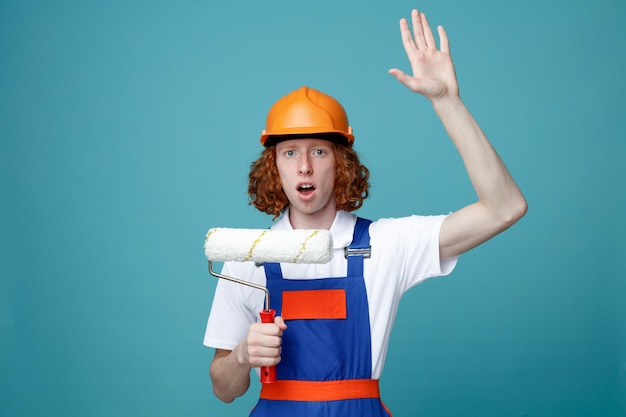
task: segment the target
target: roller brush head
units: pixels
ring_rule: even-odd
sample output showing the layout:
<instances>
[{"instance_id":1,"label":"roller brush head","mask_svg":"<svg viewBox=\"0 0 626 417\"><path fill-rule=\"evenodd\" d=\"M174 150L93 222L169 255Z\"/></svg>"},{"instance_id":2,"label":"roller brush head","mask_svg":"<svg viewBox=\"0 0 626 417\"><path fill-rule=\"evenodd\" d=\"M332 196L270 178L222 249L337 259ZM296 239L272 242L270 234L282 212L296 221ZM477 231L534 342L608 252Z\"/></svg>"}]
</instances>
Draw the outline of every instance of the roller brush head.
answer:
<instances>
[{"instance_id":1,"label":"roller brush head","mask_svg":"<svg viewBox=\"0 0 626 417\"><path fill-rule=\"evenodd\" d=\"M258 229L212 228L207 232L204 248L208 260L217 262L234 261L242 262L251 261L260 263L267 262L275 262L309 264L313 263L318 264L328 263L332 258L333 247L332 236L328 230L306 230L302 229L286 230Z\"/></svg>"}]
</instances>

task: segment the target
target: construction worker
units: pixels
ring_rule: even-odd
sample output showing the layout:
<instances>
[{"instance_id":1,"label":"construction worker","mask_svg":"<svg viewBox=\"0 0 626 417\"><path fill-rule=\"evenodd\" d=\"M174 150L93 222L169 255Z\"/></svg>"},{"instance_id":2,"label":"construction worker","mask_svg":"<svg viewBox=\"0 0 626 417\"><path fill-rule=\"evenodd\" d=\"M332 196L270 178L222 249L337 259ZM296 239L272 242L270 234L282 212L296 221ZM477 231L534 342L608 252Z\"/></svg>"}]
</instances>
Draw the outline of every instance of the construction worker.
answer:
<instances>
[{"instance_id":1,"label":"construction worker","mask_svg":"<svg viewBox=\"0 0 626 417\"><path fill-rule=\"evenodd\" d=\"M478 198L476 202L448 215L387 218L372 222L352 214L368 195L369 173L352 147L354 136L343 106L331 96L311 88L302 87L279 99L270 110L261 139L264 149L259 159L253 163L249 177L250 201L256 208L277 218L274 229L330 229L334 244L333 260L323 265L225 263L223 273L269 287L272 305L278 315L273 323L258 323L258 313L263 307L263 292L227 281L219 280L203 343L216 349L210 370L215 396L228 403L249 390L251 368L277 365L277 382L263 385L253 416L391 416L379 396L378 382L384 364L389 338L401 296L410 288L430 277L447 275L454 269L459 255L477 246L511 226L525 214L527 207L525 199L502 161L461 100L445 29L438 27L441 48L437 47L425 14L412 10L412 33L406 18L400 21L401 38L413 72L411 76L398 69L389 70L390 74L412 91L428 98L461 156Z\"/></svg>"}]
</instances>

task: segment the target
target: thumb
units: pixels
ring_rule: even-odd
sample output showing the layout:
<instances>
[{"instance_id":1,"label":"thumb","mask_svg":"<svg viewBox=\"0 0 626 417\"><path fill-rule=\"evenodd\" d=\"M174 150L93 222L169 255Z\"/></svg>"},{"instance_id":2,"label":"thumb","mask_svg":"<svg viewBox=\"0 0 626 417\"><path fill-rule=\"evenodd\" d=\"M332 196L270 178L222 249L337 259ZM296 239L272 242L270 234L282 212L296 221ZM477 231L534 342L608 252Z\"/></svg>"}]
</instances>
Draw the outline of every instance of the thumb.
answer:
<instances>
[{"instance_id":1,"label":"thumb","mask_svg":"<svg viewBox=\"0 0 626 417\"><path fill-rule=\"evenodd\" d=\"M284 320L281 316L276 316L274 322L274 324L278 325L279 328L284 331L287 327L287 326Z\"/></svg>"},{"instance_id":2,"label":"thumb","mask_svg":"<svg viewBox=\"0 0 626 417\"><path fill-rule=\"evenodd\" d=\"M399 82L408 88L412 91L418 93L423 94L422 92L423 86L421 81L415 77L411 76L407 74L401 70L394 68L388 71L391 75L395 77Z\"/></svg>"},{"instance_id":3,"label":"thumb","mask_svg":"<svg viewBox=\"0 0 626 417\"><path fill-rule=\"evenodd\" d=\"M396 68L392 68L387 72L391 75L394 76L397 80L403 84L406 84L407 74L401 70Z\"/></svg>"}]
</instances>

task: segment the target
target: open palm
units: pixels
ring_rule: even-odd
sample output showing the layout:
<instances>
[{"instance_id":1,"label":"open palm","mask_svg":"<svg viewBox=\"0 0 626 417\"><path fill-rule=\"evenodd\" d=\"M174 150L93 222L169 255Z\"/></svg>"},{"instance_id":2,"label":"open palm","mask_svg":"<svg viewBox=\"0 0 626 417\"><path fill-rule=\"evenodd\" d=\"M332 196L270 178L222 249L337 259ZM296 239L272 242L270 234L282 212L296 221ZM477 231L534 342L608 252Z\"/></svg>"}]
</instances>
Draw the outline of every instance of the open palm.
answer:
<instances>
[{"instance_id":1,"label":"open palm","mask_svg":"<svg viewBox=\"0 0 626 417\"><path fill-rule=\"evenodd\" d=\"M413 91L423 95L432 101L447 96L459 96L459 91L455 71L449 49L449 44L446 32L442 26L438 26L438 32L440 40L440 49L438 49L431 29L425 14L413 9L412 14L413 35L411 32L407 21L404 17L400 21L400 30L404 48L410 63L413 75L409 75L399 69L394 68L389 71L396 79Z\"/></svg>"}]
</instances>

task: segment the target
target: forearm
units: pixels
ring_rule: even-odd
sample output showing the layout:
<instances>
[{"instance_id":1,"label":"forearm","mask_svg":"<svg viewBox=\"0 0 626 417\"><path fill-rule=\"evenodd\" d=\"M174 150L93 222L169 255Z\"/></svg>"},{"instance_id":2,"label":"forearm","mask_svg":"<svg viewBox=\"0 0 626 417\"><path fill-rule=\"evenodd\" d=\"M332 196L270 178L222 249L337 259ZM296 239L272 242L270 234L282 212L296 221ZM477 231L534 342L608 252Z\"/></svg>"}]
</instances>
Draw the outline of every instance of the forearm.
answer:
<instances>
[{"instance_id":1,"label":"forearm","mask_svg":"<svg viewBox=\"0 0 626 417\"><path fill-rule=\"evenodd\" d=\"M210 374L214 393L221 401L229 403L246 392L250 384L250 375L251 367L244 364L238 359L238 352L240 345L232 351L222 350L217 350L210 367Z\"/></svg>"},{"instance_id":2,"label":"forearm","mask_svg":"<svg viewBox=\"0 0 626 417\"><path fill-rule=\"evenodd\" d=\"M506 167L479 126L457 95L433 101L434 108L464 162L467 172L479 200L455 212L446 218L440 232L440 257L445 258L456 256L477 246L508 228L523 216L527 209L526 201Z\"/></svg>"},{"instance_id":3,"label":"forearm","mask_svg":"<svg viewBox=\"0 0 626 417\"><path fill-rule=\"evenodd\" d=\"M458 96L452 96L433 101L434 108L448 134L455 145L461 156L474 189L478 197L479 203L495 215L501 217L505 223L514 222L525 212L526 204L523 196L505 165L493 147L476 121Z\"/></svg>"}]
</instances>

